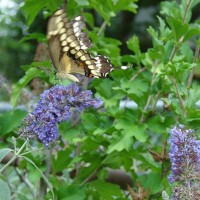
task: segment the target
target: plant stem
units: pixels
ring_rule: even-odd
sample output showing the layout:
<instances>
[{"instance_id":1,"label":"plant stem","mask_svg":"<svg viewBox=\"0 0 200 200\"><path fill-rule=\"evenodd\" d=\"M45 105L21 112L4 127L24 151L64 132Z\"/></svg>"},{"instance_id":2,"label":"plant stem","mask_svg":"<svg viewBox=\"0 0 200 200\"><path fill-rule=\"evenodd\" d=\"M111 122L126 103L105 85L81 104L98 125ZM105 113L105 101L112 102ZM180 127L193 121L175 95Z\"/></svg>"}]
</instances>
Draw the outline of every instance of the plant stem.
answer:
<instances>
[{"instance_id":1,"label":"plant stem","mask_svg":"<svg viewBox=\"0 0 200 200\"><path fill-rule=\"evenodd\" d=\"M104 30L106 26L106 22L104 21L101 26L97 34L99 37L103 31Z\"/></svg>"},{"instance_id":2,"label":"plant stem","mask_svg":"<svg viewBox=\"0 0 200 200\"><path fill-rule=\"evenodd\" d=\"M15 153L11 159L0 169L0 173L1 173L15 160L20 154L24 148L28 141L28 138L17 152L15 152Z\"/></svg>"},{"instance_id":3,"label":"plant stem","mask_svg":"<svg viewBox=\"0 0 200 200\"><path fill-rule=\"evenodd\" d=\"M131 81L137 78L138 75L147 69L146 67L142 67L144 68L140 68L134 75L130 80Z\"/></svg>"},{"instance_id":4,"label":"plant stem","mask_svg":"<svg viewBox=\"0 0 200 200\"><path fill-rule=\"evenodd\" d=\"M186 6L186 7L183 18L183 23L185 23L186 17L186 15L188 11L190 5L192 1L193 0L189 0Z\"/></svg>"},{"instance_id":5,"label":"plant stem","mask_svg":"<svg viewBox=\"0 0 200 200\"><path fill-rule=\"evenodd\" d=\"M188 90L190 88L193 78L194 74L194 66L189 76L187 86ZM195 50L194 61L192 62L196 63L199 56L200 48L198 45L197 48Z\"/></svg>"},{"instance_id":6,"label":"plant stem","mask_svg":"<svg viewBox=\"0 0 200 200\"><path fill-rule=\"evenodd\" d=\"M140 120L140 122L144 122L145 118L145 115L144 114L148 108L152 99L153 95L149 95L145 106L144 108L144 112L143 110ZM157 64L158 64L157 61L155 61L154 66L154 70L152 76L152 80L151 81L149 91L153 85L155 80L154 79L154 78L156 74Z\"/></svg>"},{"instance_id":7,"label":"plant stem","mask_svg":"<svg viewBox=\"0 0 200 200\"><path fill-rule=\"evenodd\" d=\"M159 99L160 95L161 92L159 91L156 96L155 102L152 109L152 113L154 113L155 112L157 103Z\"/></svg>"},{"instance_id":8,"label":"plant stem","mask_svg":"<svg viewBox=\"0 0 200 200\"><path fill-rule=\"evenodd\" d=\"M178 50L178 46L180 45L176 44L175 44L169 59L169 62L173 62L172 61L175 55L177 50Z\"/></svg>"},{"instance_id":9,"label":"plant stem","mask_svg":"<svg viewBox=\"0 0 200 200\"><path fill-rule=\"evenodd\" d=\"M79 186L81 187L82 186L89 181L91 180L89 179L91 179L101 170L102 166L100 166L90 174Z\"/></svg>"},{"instance_id":10,"label":"plant stem","mask_svg":"<svg viewBox=\"0 0 200 200\"><path fill-rule=\"evenodd\" d=\"M151 95L149 95L145 106L144 108L144 112L143 110L140 120L141 123L143 123L145 119L145 115L144 114L147 110L150 104L151 100L153 96Z\"/></svg>"},{"instance_id":11,"label":"plant stem","mask_svg":"<svg viewBox=\"0 0 200 200\"><path fill-rule=\"evenodd\" d=\"M178 97L178 99L180 103L181 109L182 107L183 114L183 118L187 117L186 116L186 112L183 101L180 95L177 84L176 79L172 78L171 79L172 83L173 82L176 92L176 93Z\"/></svg>"}]
</instances>

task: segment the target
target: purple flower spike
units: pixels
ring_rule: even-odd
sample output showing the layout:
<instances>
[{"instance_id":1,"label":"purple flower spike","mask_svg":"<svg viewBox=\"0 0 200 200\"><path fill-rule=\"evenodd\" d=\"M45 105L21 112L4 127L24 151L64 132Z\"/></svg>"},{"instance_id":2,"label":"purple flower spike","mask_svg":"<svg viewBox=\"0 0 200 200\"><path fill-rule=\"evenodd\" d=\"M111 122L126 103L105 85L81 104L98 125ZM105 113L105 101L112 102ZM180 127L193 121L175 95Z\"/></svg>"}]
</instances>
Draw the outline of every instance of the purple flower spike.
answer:
<instances>
[{"instance_id":1,"label":"purple flower spike","mask_svg":"<svg viewBox=\"0 0 200 200\"><path fill-rule=\"evenodd\" d=\"M71 115L70 109L73 108L79 112L90 107L97 108L102 104L101 100L92 97L92 92L87 90L88 91L81 91L77 85L73 84L68 86L55 86L49 89L50 90L45 90L43 94L41 95L40 99L33 112L29 114L23 121L22 125L19 131L20 134L27 135L30 139L34 134L46 147L50 143L54 141L59 137L57 125L58 124L63 121L68 121Z\"/></svg>"},{"instance_id":2,"label":"purple flower spike","mask_svg":"<svg viewBox=\"0 0 200 200\"><path fill-rule=\"evenodd\" d=\"M169 157L171 161L171 169L172 171L168 178L170 183L176 183L176 185L173 189L173 200L180 199L195 199L198 195L198 199L200 199L200 185L200 141L196 139L193 130L189 129L190 130L185 130L183 126L178 127L180 128L174 127L170 132L170 146Z\"/></svg>"}]
</instances>

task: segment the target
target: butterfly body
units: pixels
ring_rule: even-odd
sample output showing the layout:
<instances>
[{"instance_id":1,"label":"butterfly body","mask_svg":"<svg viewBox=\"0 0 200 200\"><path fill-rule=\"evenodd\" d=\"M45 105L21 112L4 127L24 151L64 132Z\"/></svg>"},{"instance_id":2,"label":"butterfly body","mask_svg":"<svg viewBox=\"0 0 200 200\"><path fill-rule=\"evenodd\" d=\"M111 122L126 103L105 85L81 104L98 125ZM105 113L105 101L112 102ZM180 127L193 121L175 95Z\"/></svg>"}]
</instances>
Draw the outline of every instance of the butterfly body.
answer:
<instances>
[{"instance_id":1,"label":"butterfly body","mask_svg":"<svg viewBox=\"0 0 200 200\"><path fill-rule=\"evenodd\" d=\"M53 64L57 71L57 75L61 78L67 78L73 81L79 82L78 81L77 77L72 74L76 73L81 74L86 76L92 78L92 77L103 78L112 70L112 66L106 57L102 56L98 56L94 57L87 52L87 48L91 46L91 43L86 33L81 30L86 26L81 16L76 17L71 20L68 19L64 10L60 9L55 12L49 20L48 25L48 31L47 35L50 55Z\"/></svg>"}]
</instances>

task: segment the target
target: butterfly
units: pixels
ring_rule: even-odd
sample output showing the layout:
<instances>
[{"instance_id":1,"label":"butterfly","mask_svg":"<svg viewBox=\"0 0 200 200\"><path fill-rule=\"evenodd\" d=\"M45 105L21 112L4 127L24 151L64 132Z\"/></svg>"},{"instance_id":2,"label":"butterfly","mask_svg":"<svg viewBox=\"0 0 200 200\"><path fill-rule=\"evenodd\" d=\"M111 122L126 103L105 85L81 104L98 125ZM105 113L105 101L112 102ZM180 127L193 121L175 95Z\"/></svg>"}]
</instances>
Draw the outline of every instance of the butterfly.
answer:
<instances>
[{"instance_id":1,"label":"butterfly","mask_svg":"<svg viewBox=\"0 0 200 200\"><path fill-rule=\"evenodd\" d=\"M91 46L91 42L89 38L85 32L83 32L83 28L86 26L83 17L79 16L72 19L68 19L67 15L64 9L59 9L51 16L48 22L47 30L47 34L49 51L52 62L54 66L57 71L56 75L62 79L67 78L75 82L79 82L78 78L72 74L76 73L84 75L90 78L94 77L99 78L103 78L107 76L109 72L113 70L113 67L109 61L105 56L100 55L93 57L88 51L87 53L87 48Z\"/></svg>"}]
</instances>

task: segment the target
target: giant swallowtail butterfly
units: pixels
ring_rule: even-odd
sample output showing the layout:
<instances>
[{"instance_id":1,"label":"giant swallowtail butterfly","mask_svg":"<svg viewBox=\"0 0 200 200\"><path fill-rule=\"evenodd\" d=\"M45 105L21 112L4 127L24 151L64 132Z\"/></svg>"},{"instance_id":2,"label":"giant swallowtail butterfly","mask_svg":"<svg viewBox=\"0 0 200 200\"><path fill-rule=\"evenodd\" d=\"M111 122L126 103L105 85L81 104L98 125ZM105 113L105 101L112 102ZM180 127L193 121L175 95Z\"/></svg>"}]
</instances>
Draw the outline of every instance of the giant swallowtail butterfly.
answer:
<instances>
[{"instance_id":1,"label":"giant swallowtail butterfly","mask_svg":"<svg viewBox=\"0 0 200 200\"><path fill-rule=\"evenodd\" d=\"M72 20L68 19L64 9L58 9L50 18L48 24L48 28L47 33L48 41L50 56L54 66L57 71L57 75L61 78L67 78L73 81L79 82L77 77L72 74L77 73L87 76L85 77L94 77L101 78L106 77L107 74L112 70L112 66L106 57L101 55L94 57L89 54L86 50L91 44L91 43L86 33L82 31L85 26L85 22L81 16L76 17Z\"/></svg>"}]
</instances>

